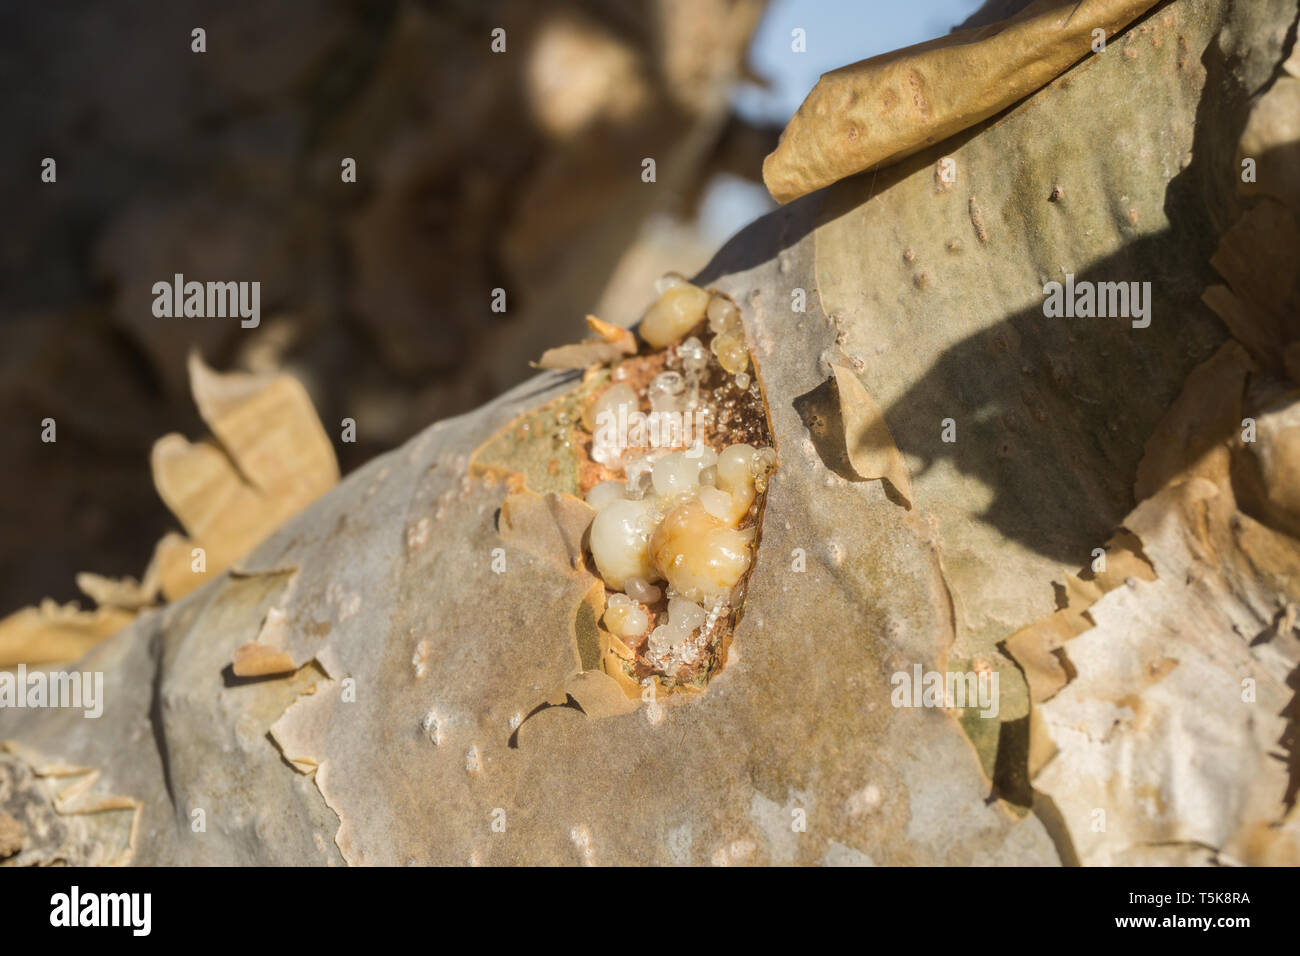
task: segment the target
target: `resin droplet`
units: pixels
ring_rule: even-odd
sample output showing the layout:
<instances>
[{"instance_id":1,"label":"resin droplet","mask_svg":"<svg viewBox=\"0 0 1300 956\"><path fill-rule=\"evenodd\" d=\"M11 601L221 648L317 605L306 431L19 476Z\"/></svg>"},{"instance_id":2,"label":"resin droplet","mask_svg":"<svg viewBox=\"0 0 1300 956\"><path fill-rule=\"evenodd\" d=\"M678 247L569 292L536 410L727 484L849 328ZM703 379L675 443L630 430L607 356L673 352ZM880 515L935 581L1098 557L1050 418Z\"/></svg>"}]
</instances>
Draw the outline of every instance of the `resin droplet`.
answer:
<instances>
[{"instance_id":1,"label":"resin droplet","mask_svg":"<svg viewBox=\"0 0 1300 956\"><path fill-rule=\"evenodd\" d=\"M680 597L674 597L669 600L667 623L656 627L650 636L649 649L655 656L663 657L691 637L693 632L705 623L707 615L703 608L691 601Z\"/></svg>"},{"instance_id":2,"label":"resin droplet","mask_svg":"<svg viewBox=\"0 0 1300 956\"><path fill-rule=\"evenodd\" d=\"M626 595L616 593L610 596L603 620L607 629L617 636L625 640L639 637L644 634L649 625L649 616Z\"/></svg>"},{"instance_id":3,"label":"resin droplet","mask_svg":"<svg viewBox=\"0 0 1300 956\"><path fill-rule=\"evenodd\" d=\"M719 295L714 295L710 300L707 310L710 331L716 335L738 328L741 324L741 317L739 309L729 298Z\"/></svg>"},{"instance_id":4,"label":"resin droplet","mask_svg":"<svg viewBox=\"0 0 1300 956\"><path fill-rule=\"evenodd\" d=\"M649 309L642 320L639 331L642 338L654 348L663 348L679 340L705 319L710 296L706 291L688 283L683 283L667 289Z\"/></svg>"},{"instance_id":5,"label":"resin droplet","mask_svg":"<svg viewBox=\"0 0 1300 956\"><path fill-rule=\"evenodd\" d=\"M625 483L618 481L604 481L598 483L589 490L586 497L587 504L597 511L601 511L610 504L625 499Z\"/></svg>"},{"instance_id":6,"label":"resin droplet","mask_svg":"<svg viewBox=\"0 0 1300 956\"><path fill-rule=\"evenodd\" d=\"M749 366L749 354L744 339L743 333L738 329L718 335L712 340L711 347L723 369L733 375L746 372Z\"/></svg>"},{"instance_id":7,"label":"resin droplet","mask_svg":"<svg viewBox=\"0 0 1300 956\"><path fill-rule=\"evenodd\" d=\"M602 578L611 587L621 591L629 578L637 577L655 581L659 576L650 561L647 543L653 530L652 501L624 500L610 504L599 511L591 525L590 544L592 555Z\"/></svg>"},{"instance_id":8,"label":"resin droplet","mask_svg":"<svg viewBox=\"0 0 1300 956\"><path fill-rule=\"evenodd\" d=\"M734 529L710 513L699 502L689 502L676 508L668 514L655 532L650 544L650 553L655 568L676 592L690 600L711 602L726 597L748 569L750 562L750 536Z\"/></svg>"},{"instance_id":9,"label":"resin droplet","mask_svg":"<svg viewBox=\"0 0 1300 956\"><path fill-rule=\"evenodd\" d=\"M662 593L661 589L642 578L633 577L626 582L625 591L632 600L643 604L650 605L660 600Z\"/></svg>"}]
</instances>

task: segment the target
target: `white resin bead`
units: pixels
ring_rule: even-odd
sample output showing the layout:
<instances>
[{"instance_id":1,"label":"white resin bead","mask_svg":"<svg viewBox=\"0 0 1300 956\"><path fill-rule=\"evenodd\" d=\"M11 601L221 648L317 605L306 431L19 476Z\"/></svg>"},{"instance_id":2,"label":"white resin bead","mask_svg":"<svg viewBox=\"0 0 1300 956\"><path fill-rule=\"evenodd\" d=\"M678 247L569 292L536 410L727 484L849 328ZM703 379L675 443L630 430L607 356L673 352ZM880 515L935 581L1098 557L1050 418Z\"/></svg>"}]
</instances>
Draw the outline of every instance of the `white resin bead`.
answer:
<instances>
[{"instance_id":1,"label":"white resin bead","mask_svg":"<svg viewBox=\"0 0 1300 956\"><path fill-rule=\"evenodd\" d=\"M662 498L669 499L694 493L699 486L699 474L702 469L701 458L691 459L682 451L671 453L656 463L653 470L653 479L655 494Z\"/></svg>"},{"instance_id":2,"label":"white resin bead","mask_svg":"<svg viewBox=\"0 0 1300 956\"><path fill-rule=\"evenodd\" d=\"M682 283L665 290L643 317L639 330L642 338L654 348L664 348L679 340L704 319L709 300L709 293L689 283Z\"/></svg>"},{"instance_id":3,"label":"white resin bead","mask_svg":"<svg viewBox=\"0 0 1300 956\"><path fill-rule=\"evenodd\" d=\"M623 594L616 593L610 596L603 620L607 629L624 640L639 637L644 634L649 625L648 615L627 596Z\"/></svg>"},{"instance_id":4,"label":"white resin bead","mask_svg":"<svg viewBox=\"0 0 1300 956\"><path fill-rule=\"evenodd\" d=\"M661 295L668 290L682 285L687 284L687 280L679 273L675 272L670 272L655 281L654 287L657 294Z\"/></svg>"},{"instance_id":5,"label":"white resin bead","mask_svg":"<svg viewBox=\"0 0 1300 956\"><path fill-rule=\"evenodd\" d=\"M741 318L739 310L735 304L723 296L716 295L711 298L707 310L710 331L717 335L740 326Z\"/></svg>"},{"instance_id":6,"label":"white resin bead","mask_svg":"<svg viewBox=\"0 0 1300 956\"><path fill-rule=\"evenodd\" d=\"M703 443L702 439L697 438L694 444L683 452L688 459L699 462L702 471L717 464L718 456L714 450Z\"/></svg>"},{"instance_id":7,"label":"white resin bead","mask_svg":"<svg viewBox=\"0 0 1300 956\"><path fill-rule=\"evenodd\" d=\"M682 399L686 386L681 374L675 371L669 370L661 373L654 378L648 387L647 394L652 410L659 413L682 411Z\"/></svg>"},{"instance_id":8,"label":"white resin bead","mask_svg":"<svg viewBox=\"0 0 1300 956\"><path fill-rule=\"evenodd\" d=\"M704 485L699 488L698 499L703 508L716 518L729 524L733 523L731 519L734 508L733 500L730 495L714 487Z\"/></svg>"},{"instance_id":9,"label":"white resin bead","mask_svg":"<svg viewBox=\"0 0 1300 956\"><path fill-rule=\"evenodd\" d=\"M653 581L659 577L649 559L648 546L650 536L654 530L651 500L626 500L610 503L597 513L590 530L590 545L593 558L604 582L614 590L622 590L627 580L634 577Z\"/></svg>"},{"instance_id":10,"label":"white resin bead","mask_svg":"<svg viewBox=\"0 0 1300 956\"><path fill-rule=\"evenodd\" d=\"M717 487L731 497L732 507L725 521L733 527L743 518L753 502L755 495L754 479L757 459L755 448L746 444L731 445L719 455L717 467Z\"/></svg>"},{"instance_id":11,"label":"white resin bead","mask_svg":"<svg viewBox=\"0 0 1300 956\"><path fill-rule=\"evenodd\" d=\"M598 483L589 490L586 496L586 503L597 511L601 511L610 504L625 499L625 483L620 481L604 481Z\"/></svg>"},{"instance_id":12,"label":"white resin bead","mask_svg":"<svg viewBox=\"0 0 1300 956\"><path fill-rule=\"evenodd\" d=\"M650 606L661 599L662 593L660 588L639 577L633 577L626 580L625 589L628 596L633 600Z\"/></svg>"},{"instance_id":13,"label":"white resin bead","mask_svg":"<svg viewBox=\"0 0 1300 956\"><path fill-rule=\"evenodd\" d=\"M605 390L592 406L592 424L594 429L613 427L617 427L619 420L619 406L627 406L628 415L639 407L638 396L633 388L625 383L615 383Z\"/></svg>"},{"instance_id":14,"label":"white resin bead","mask_svg":"<svg viewBox=\"0 0 1300 956\"><path fill-rule=\"evenodd\" d=\"M649 648L652 653L658 656L664 655L688 639L696 629L705 623L707 615L703 608L691 601L680 597L674 597L669 600L667 622L655 628L650 637Z\"/></svg>"},{"instance_id":15,"label":"white resin bead","mask_svg":"<svg viewBox=\"0 0 1300 956\"><path fill-rule=\"evenodd\" d=\"M616 383L608 388L596 401L590 410L591 428L593 435L591 456L594 460L609 467L617 467L621 461L626 436L620 434L620 421L626 422L639 407L639 399L632 387L624 383ZM620 414L620 409L625 409L625 414Z\"/></svg>"}]
</instances>

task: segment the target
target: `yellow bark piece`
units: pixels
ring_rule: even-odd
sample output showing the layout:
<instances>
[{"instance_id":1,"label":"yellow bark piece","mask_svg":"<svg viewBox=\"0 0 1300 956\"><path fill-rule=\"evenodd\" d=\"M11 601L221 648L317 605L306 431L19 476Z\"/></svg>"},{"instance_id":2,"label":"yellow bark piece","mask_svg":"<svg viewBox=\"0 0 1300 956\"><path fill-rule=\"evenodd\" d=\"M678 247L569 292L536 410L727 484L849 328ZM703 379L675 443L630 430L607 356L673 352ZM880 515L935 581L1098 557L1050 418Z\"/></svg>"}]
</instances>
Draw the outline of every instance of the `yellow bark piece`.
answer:
<instances>
[{"instance_id":1,"label":"yellow bark piece","mask_svg":"<svg viewBox=\"0 0 1300 956\"><path fill-rule=\"evenodd\" d=\"M171 543L160 557L163 594L170 600L183 596L214 574L222 572L245 555L279 525L332 487L340 477L333 448L302 385L290 376L221 375L210 370L194 355L189 362L195 401L217 440L192 443L177 433L164 436L155 444L150 460L157 492L186 530L189 541Z\"/></svg>"},{"instance_id":2,"label":"yellow bark piece","mask_svg":"<svg viewBox=\"0 0 1300 956\"><path fill-rule=\"evenodd\" d=\"M134 618L133 612L111 607L100 608L94 611L81 611L75 604L59 605L48 597L37 607L22 608L0 621L0 667L14 667L21 663L31 665L72 661L79 658L94 645L115 633Z\"/></svg>"},{"instance_id":3,"label":"yellow bark piece","mask_svg":"<svg viewBox=\"0 0 1300 956\"><path fill-rule=\"evenodd\" d=\"M788 124L777 148L763 162L763 179L775 200L784 204L848 176L897 161L979 123L1040 89L1093 51L1094 31L1103 30L1109 39L1154 5L1155 0L1038 0L1015 17L986 27L958 31L946 36L846 66L824 75Z\"/></svg>"}]
</instances>

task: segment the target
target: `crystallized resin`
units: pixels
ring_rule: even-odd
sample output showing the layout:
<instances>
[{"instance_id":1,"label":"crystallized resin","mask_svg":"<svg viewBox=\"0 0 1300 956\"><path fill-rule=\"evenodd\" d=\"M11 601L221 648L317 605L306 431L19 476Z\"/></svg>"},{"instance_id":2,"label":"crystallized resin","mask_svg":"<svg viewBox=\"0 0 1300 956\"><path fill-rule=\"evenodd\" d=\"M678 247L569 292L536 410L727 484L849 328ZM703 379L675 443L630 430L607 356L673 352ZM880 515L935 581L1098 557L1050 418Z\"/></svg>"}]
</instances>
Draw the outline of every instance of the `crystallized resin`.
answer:
<instances>
[{"instance_id":1,"label":"crystallized resin","mask_svg":"<svg viewBox=\"0 0 1300 956\"><path fill-rule=\"evenodd\" d=\"M753 560L763 493L777 458L769 443L765 409L757 384L751 391L750 360L739 308L728 297L697 288L679 277L667 277L638 331L652 349L616 363L603 390L594 391L581 419L593 436L590 467L583 482L587 503L596 511L587 540L593 567L606 586L608 597L601 623L625 648L613 657L637 683L653 676L670 687L682 682L701 683L720 662Z\"/></svg>"}]
</instances>

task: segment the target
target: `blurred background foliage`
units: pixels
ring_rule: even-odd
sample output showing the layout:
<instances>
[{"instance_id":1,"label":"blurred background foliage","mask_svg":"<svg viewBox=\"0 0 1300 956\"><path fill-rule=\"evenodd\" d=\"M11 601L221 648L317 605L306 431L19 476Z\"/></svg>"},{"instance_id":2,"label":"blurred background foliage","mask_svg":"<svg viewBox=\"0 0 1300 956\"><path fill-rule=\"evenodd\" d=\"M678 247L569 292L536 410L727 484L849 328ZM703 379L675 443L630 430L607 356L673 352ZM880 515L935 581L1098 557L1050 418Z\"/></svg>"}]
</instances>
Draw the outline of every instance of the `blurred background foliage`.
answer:
<instances>
[{"instance_id":1,"label":"blurred background foliage","mask_svg":"<svg viewBox=\"0 0 1300 956\"><path fill-rule=\"evenodd\" d=\"M305 384L336 447L344 473L443 417L469 410L532 373L526 362L551 345L580 337L587 311L626 325L637 319L660 273L698 271L727 236L773 206L759 183L761 160L819 73L847 62L941 34L972 12L978 0L931 0L911 5L843 0L374 0L281 0L273 4L72 0L0 8L0 83L4 87L0 179L6 214L0 232L0 445L0 614L43 598L74 599L76 571L138 576L160 535L174 527L149 478L149 448L165 432L203 435L185 374L192 348L217 369L288 370ZM235 320L154 318L151 286L180 272L189 280L260 280L262 324L243 330ZM57 184L39 182L40 163L47 155L57 160ZM40 421L57 420L58 443L40 442ZM340 182L342 158L356 159L357 183ZM338 441L344 417L357 421L355 444ZM191 52L190 31L206 29L207 53ZM507 29L507 53L493 54L489 34ZM508 312L492 313L491 291L507 290ZM656 159L657 182L640 180L644 157ZM791 51L793 29L806 30L807 53Z\"/></svg>"}]
</instances>

